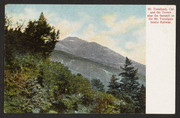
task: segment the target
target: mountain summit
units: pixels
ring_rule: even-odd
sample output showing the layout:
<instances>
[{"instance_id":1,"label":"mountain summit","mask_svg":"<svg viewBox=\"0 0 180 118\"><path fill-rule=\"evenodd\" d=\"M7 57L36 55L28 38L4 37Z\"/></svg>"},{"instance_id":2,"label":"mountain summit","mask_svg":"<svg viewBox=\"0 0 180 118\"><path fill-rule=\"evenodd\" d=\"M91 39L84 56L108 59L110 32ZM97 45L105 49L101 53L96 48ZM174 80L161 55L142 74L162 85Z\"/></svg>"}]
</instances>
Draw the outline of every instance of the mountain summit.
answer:
<instances>
[{"instance_id":1,"label":"mountain summit","mask_svg":"<svg viewBox=\"0 0 180 118\"><path fill-rule=\"evenodd\" d=\"M95 62L118 69L120 69L120 66L123 66L125 61L125 57L119 54L108 48L94 42L88 42L84 40L80 39L76 37L68 37L58 42L55 47L55 50L63 51L77 56L91 60ZM139 63L132 60L132 62L136 69L137 67L138 69L138 73L142 75L145 75L145 65Z\"/></svg>"}]
</instances>

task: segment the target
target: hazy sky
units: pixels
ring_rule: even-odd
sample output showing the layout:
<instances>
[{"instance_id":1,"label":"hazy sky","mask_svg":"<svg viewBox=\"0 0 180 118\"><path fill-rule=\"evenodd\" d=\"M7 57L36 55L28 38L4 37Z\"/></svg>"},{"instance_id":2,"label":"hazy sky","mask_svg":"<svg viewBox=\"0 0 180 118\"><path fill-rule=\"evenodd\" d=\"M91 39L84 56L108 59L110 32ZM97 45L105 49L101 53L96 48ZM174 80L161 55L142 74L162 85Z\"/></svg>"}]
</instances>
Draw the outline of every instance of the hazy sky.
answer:
<instances>
[{"instance_id":1,"label":"hazy sky","mask_svg":"<svg viewBox=\"0 0 180 118\"><path fill-rule=\"evenodd\" d=\"M18 21L22 20L22 21L26 20L25 24L30 20L37 19L42 11L50 24L55 26L55 28L60 30L60 40L61 40L69 36L73 36L78 37L84 40L92 42L96 42L113 50L138 62L145 64L146 51L145 40L145 27L146 5L25 5L7 5L5 10L8 16L12 18L14 25Z\"/></svg>"}]
</instances>

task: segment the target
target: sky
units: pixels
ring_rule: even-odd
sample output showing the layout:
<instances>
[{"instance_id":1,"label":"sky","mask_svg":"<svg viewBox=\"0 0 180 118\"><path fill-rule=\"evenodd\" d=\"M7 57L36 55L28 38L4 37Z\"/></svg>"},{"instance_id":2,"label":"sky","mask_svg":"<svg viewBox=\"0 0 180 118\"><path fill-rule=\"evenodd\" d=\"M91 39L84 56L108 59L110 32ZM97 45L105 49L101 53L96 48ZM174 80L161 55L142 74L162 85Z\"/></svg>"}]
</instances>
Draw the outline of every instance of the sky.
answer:
<instances>
[{"instance_id":1,"label":"sky","mask_svg":"<svg viewBox=\"0 0 180 118\"><path fill-rule=\"evenodd\" d=\"M60 30L60 38L57 40L61 40L69 36L73 37L77 37L81 39L85 40L89 42L95 42L106 47L107 47L116 52L131 59L140 63L145 64L146 60L146 42L145 37L146 33L145 29L146 19L145 20L146 12L146 5L69 5L40 5L10 4L6 6L5 11L8 17L11 17L12 21L12 25L14 26L18 23L25 22L24 25L26 25L29 20L37 20L41 12L43 12L49 24L54 26L55 28Z\"/></svg>"}]
</instances>

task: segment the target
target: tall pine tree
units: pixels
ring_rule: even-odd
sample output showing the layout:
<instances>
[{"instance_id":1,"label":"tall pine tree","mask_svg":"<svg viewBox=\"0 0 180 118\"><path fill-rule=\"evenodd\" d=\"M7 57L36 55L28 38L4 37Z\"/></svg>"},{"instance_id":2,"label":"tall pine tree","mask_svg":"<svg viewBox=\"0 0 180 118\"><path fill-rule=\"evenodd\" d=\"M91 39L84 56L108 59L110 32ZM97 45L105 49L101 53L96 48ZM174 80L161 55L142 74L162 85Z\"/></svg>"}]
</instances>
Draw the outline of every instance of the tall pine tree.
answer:
<instances>
[{"instance_id":1,"label":"tall pine tree","mask_svg":"<svg viewBox=\"0 0 180 118\"><path fill-rule=\"evenodd\" d=\"M59 37L59 29L57 32L54 27L49 25L47 22L47 20L42 12L40 15L39 19L34 21L29 21L28 26L26 28L24 34L25 32L26 39L27 39L25 44L27 45L26 49L32 53L38 53L42 55L42 56L46 58L50 56L50 54L53 50L57 41L57 40Z\"/></svg>"},{"instance_id":2,"label":"tall pine tree","mask_svg":"<svg viewBox=\"0 0 180 118\"><path fill-rule=\"evenodd\" d=\"M126 57L125 63L123 67L121 67L122 71L123 72L118 75L122 77L122 79L120 81L120 85L119 90L121 93L122 94L125 96L126 94L126 96L130 96L131 99L136 102L138 100L137 98L137 94L140 89L140 84L135 80L138 80L138 76L137 75L138 69L135 69L133 66L131 61Z\"/></svg>"}]
</instances>

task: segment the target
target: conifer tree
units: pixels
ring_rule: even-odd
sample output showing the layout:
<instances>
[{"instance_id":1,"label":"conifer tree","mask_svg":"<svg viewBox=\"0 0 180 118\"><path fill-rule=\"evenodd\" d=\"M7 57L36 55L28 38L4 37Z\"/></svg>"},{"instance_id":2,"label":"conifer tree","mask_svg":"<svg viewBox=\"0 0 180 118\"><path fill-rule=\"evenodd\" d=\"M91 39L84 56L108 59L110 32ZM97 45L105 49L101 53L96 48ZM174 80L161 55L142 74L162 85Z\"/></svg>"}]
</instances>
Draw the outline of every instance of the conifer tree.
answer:
<instances>
[{"instance_id":1,"label":"conifer tree","mask_svg":"<svg viewBox=\"0 0 180 118\"><path fill-rule=\"evenodd\" d=\"M42 12L40 15L39 20L37 21L29 21L28 26L26 28L24 34L25 32L26 39L27 39L25 43L26 45L27 50L31 52L32 53L38 53L42 55L42 56L46 58L50 56L50 54L53 50L57 41L57 40L59 37L59 29L57 32L54 27L49 25L47 22L47 20Z\"/></svg>"},{"instance_id":2,"label":"conifer tree","mask_svg":"<svg viewBox=\"0 0 180 118\"><path fill-rule=\"evenodd\" d=\"M138 93L137 97L139 102L138 103L138 108L136 110L137 113L145 113L145 93L146 95L145 90L145 86L143 85L141 85L141 87Z\"/></svg>"},{"instance_id":3,"label":"conifer tree","mask_svg":"<svg viewBox=\"0 0 180 118\"><path fill-rule=\"evenodd\" d=\"M119 87L119 83L117 82L118 78L117 79L115 75L111 75L113 76L111 78L108 86L109 88L107 92L115 96L117 96L119 93L118 89Z\"/></svg>"},{"instance_id":4,"label":"conifer tree","mask_svg":"<svg viewBox=\"0 0 180 118\"><path fill-rule=\"evenodd\" d=\"M92 79L91 82L92 87L96 90L100 91L104 91L104 86L102 82L101 83L100 79Z\"/></svg>"},{"instance_id":5,"label":"conifer tree","mask_svg":"<svg viewBox=\"0 0 180 118\"><path fill-rule=\"evenodd\" d=\"M121 94L130 96L132 100L137 101L137 94L140 88L139 86L141 85L135 80L139 80L138 79L137 73L138 69L134 69L134 68L131 61L126 57L126 58L125 62L124 67L121 67L122 71L123 72L118 75L122 77L122 79L120 81L120 86L119 90L121 93Z\"/></svg>"}]
</instances>

